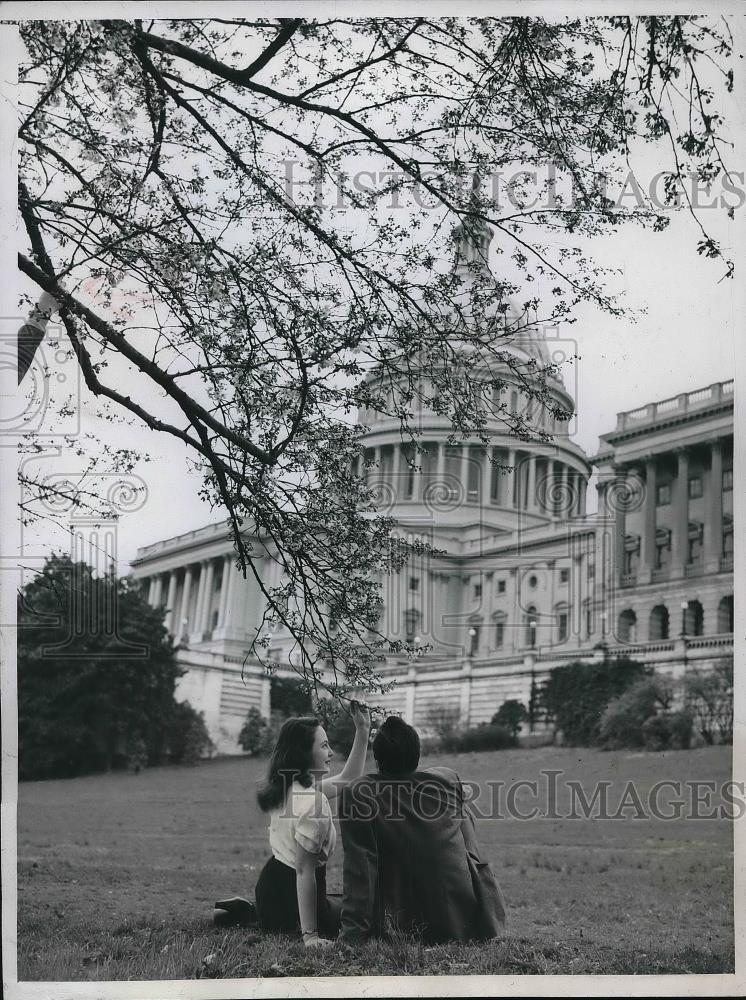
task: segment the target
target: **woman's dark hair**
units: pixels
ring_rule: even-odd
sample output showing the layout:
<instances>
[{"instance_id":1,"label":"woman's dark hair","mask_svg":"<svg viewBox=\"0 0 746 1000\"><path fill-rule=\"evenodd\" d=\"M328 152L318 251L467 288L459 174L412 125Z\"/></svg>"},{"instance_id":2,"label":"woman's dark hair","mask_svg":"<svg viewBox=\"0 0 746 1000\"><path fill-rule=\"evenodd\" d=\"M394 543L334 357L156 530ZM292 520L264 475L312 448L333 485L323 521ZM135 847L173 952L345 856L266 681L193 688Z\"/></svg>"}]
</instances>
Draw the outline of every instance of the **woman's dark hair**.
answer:
<instances>
[{"instance_id":1,"label":"woman's dark hair","mask_svg":"<svg viewBox=\"0 0 746 1000\"><path fill-rule=\"evenodd\" d=\"M379 730L373 742L373 753L380 772L397 775L410 773L416 770L420 760L420 741L416 730L397 716L389 716Z\"/></svg>"},{"instance_id":2,"label":"woman's dark hair","mask_svg":"<svg viewBox=\"0 0 746 1000\"><path fill-rule=\"evenodd\" d=\"M316 731L320 724L317 719L310 717L288 718L281 727L275 747L270 759L266 781L257 794L257 800L261 811L267 812L283 805L292 782L296 780L305 787L310 787L312 780L309 771L312 762L311 755Z\"/></svg>"}]
</instances>

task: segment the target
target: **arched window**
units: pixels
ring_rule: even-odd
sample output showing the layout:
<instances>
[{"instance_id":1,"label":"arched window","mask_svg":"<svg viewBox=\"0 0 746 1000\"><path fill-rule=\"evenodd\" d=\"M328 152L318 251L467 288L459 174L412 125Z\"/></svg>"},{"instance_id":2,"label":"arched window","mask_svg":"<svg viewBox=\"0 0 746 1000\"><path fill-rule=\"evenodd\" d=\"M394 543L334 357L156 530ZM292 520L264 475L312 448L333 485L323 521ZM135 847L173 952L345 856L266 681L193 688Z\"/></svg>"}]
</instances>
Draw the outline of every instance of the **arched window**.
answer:
<instances>
[{"instance_id":1,"label":"arched window","mask_svg":"<svg viewBox=\"0 0 746 1000\"><path fill-rule=\"evenodd\" d=\"M703 609L701 603L697 600L690 600L688 603L683 615L683 634L689 636L699 636L703 634Z\"/></svg>"},{"instance_id":2,"label":"arched window","mask_svg":"<svg viewBox=\"0 0 746 1000\"><path fill-rule=\"evenodd\" d=\"M495 649L503 649L505 642L505 630L507 619L507 614L504 612L499 612L494 615L494 625Z\"/></svg>"},{"instance_id":3,"label":"arched window","mask_svg":"<svg viewBox=\"0 0 746 1000\"><path fill-rule=\"evenodd\" d=\"M557 643L562 643L567 640L569 632L569 609L567 603L562 603L555 606L556 640Z\"/></svg>"},{"instance_id":4,"label":"arched window","mask_svg":"<svg viewBox=\"0 0 746 1000\"><path fill-rule=\"evenodd\" d=\"M536 630L538 613L536 607L532 605L527 608L524 616L525 638L525 644L530 648L535 648L536 644Z\"/></svg>"},{"instance_id":5,"label":"arched window","mask_svg":"<svg viewBox=\"0 0 746 1000\"><path fill-rule=\"evenodd\" d=\"M620 642L632 643L636 643L637 620L636 613L630 609L626 609L620 613L618 620L617 635Z\"/></svg>"},{"instance_id":6,"label":"arched window","mask_svg":"<svg viewBox=\"0 0 746 1000\"><path fill-rule=\"evenodd\" d=\"M718 633L732 633L734 630L734 599L732 594L723 597L719 603L717 611L717 629Z\"/></svg>"},{"instance_id":7,"label":"arched window","mask_svg":"<svg viewBox=\"0 0 746 1000\"><path fill-rule=\"evenodd\" d=\"M668 640L670 626L668 610L665 605L657 605L651 610L649 624L649 640Z\"/></svg>"}]
</instances>

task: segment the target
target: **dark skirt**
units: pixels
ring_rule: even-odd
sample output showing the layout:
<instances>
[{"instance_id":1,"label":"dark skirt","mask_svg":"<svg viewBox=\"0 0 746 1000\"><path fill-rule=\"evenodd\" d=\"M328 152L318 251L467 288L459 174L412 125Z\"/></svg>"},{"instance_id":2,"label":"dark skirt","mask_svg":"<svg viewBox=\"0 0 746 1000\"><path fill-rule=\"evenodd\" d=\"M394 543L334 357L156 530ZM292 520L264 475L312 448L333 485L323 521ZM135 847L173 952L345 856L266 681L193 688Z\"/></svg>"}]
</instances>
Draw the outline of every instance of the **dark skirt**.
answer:
<instances>
[{"instance_id":1,"label":"dark skirt","mask_svg":"<svg viewBox=\"0 0 746 1000\"><path fill-rule=\"evenodd\" d=\"M267 862L261 872L256 886L255 895L258 920L262 930L277 933L300 934L300 922L297 895L296 870L271 857ZM327 937L336 937L340 928L341 907L338 902L328 899L326 891L326 865L316 866L317 909L317 928L320 935Z\"/></svg>"}]
</instances>

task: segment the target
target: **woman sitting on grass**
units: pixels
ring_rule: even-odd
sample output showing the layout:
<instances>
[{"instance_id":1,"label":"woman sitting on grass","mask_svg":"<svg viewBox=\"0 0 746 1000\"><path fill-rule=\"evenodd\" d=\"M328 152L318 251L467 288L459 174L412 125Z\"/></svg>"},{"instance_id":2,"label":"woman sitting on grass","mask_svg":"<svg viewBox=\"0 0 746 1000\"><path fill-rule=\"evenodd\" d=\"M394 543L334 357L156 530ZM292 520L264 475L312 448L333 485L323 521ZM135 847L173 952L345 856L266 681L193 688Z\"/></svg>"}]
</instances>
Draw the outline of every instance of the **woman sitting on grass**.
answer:
<instances>
[{"instance_id":1,"label":"woman sitting on grass","mask_svg":"<svg viewBox=\"0 0 746 1000\"><path fill-rule=\"evenodd\" d=\"M326 864L335 846L336 836L329 800L364 772L371 718L366 707L353 700L351 713L355 728L354 742L345 766L338 775L327 777L333 753L324 729L316 718L290 718L283 724L270 760L266 782L256 796L261 810L270 815L269 840L272 855L260 873L255 892L257 920L261 928L269 932L295 934L300 929L305 947L325 946L339 932L341 905L328 899L326 892ZM215 906L229 911L251 906L244 900L227 900Z\"/></svg>"}]
</instances>

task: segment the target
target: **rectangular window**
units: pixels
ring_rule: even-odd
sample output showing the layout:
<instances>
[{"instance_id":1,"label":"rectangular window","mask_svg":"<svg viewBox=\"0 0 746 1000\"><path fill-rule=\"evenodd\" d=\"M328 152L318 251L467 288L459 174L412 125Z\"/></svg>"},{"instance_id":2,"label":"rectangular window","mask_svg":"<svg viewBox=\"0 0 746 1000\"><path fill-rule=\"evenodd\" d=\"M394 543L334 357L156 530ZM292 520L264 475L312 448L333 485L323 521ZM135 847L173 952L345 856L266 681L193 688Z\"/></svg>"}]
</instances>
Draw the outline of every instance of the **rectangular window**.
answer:
<instances>
[{"instance_id":1,"label":"rectangular window","mask_svg":"<svg viewBox=\"0 0 746 1000\"><path fill-rule=\"evenodd\" d=\"M560 583L567 583L569 580L569 569L564 568L560 570Z\"/></svg>"},{"instance_id":2,"label":"rectangular window","mask_svg":"<svg viewBox=\"0 0 746 1000\"><path fill-rule=\"evenodd\" d=\"M591 580L595 578L595 562L589 562L588 567L588 579Z\"/></svg>"},{"instance_id":3,"label":"rectangular window","mask_svg":"<svg viewBox=\"0 0 746 1000\"><path fill-rule=\"evenodd\" d=\"M506 593L506 580L500 579L497 583L497 590L498 594Z\"/></svg>"},{"instance_id":4,"label":"rectangular window","mask_svg":"<svg viewBox=\"0 0 746 1000\"><path fill-rule=\"evenodd\" d=\"M628 575L636 573L639 565L639 554L638 550L632 550L630 551L625 551L624 556L624 573Z\"/></svg>"},{"instance_id":5,"label":"rectangular window","mask_svg":"<svg viewBox=\"0 0 746 1000\"><path fill-rule=\"evenodd\" d=\"M695 537L688 540L688 563L691 565L699 563L701 561L702 553L702 545L700 537Z\"/></svg>"},{"instance_id":6,"label":"rectangular window","mask_svg":"<svg viewBox=\"0 0 746 1000\"><path fill-rule=\"evenodd\" d=\"M420 584L419 578L415 577L410 577L409 584L409 590L412 592L417 592L419 589L419 582Z\"/></svg>"},{"instance_id":7,"label":"rectangular window","mask_svg":"<svg viewBox=\"0 0 746 1000\"><path fill-rule=\"evenodd\" d=\"M477 600L482 597L482 584L478 583L474 585L474 599Z\"/></svg>"},{"instance_id":8,"label":"rectangular window","mask_svg":"<svg viewBox=\"0 0 746 1000\"><path fill-rule=\"evenodd\" d=\"M688 494L689 498L698 498L702 496L702 481L701 477L693 477L688 480Z\"/></svg>"},{"instance_id":9,"label":"rectangular window","mask_svg":"<svg viewBox=\"0 0 746 1000\"><path fill-rule=\"evenodd\" d=\"M587 607L585 613L585 628L586 638L590 637L592 633L592 611L591 607Z\"/></svg>"},{"instance_id":10,"label":"rectangular window","mask_svg":"<svg viewBox=\"0 0 746 1000\"><path fill-rule=\"evenodd\" d=\"M504 633L505 627L503 621L498 621L495 626L495 640L496 648L502 648L504 643Z\"/></svg>"},{"instance_id":11,"label":"rectangular window","mask_svg":"<svg viewBox=\"0 0 746 1000\"><path fill-rule=\"evenodd\" d=\"M732 491L733 487L733 468L723 470L722 479L722 491Z\"/></svg>"},{"instance_id":12,"label":"rectangular window","mask_svg":"<svg viewBox=\"0 0 746 1000\"><path fill-rule=\"evenodd\" d=\"M670 562L670 547L669 542L665 544L656 545L656 562L655 569L664 569L668 567Z\"/></svg>"},{"instance_id":13,"label":"rectangular window","mask_svg":"<svg viewBox=\"0 0 746 1000\"><path fill-rule=\"evenodd\" d=\"M732 530L724 533L723 538L723 556L732 556L734 551L733 542L733 533Z\"/></svg>"},{"instance_id":14,"label":"rectangular window","mask_svg":"<svg viewBox=\"0 0 746 1000\"><path fill-rule=\"evenodd\" d=\"M567 639L568 631L568 616L567 612L561 612L558 617L558 640L561 642Z\"/></svg>"},{"instance_id":15,"label":"rectangular window","mask_svg":"<svg viewBox=\"0 0 746 1000\"><path fill-rule=\"evenodd\" d=\"M662 506L669 505L671 501L671 484L669 483L658 485L656 489L656 506Z\"/></svg>"}]
</instances>

